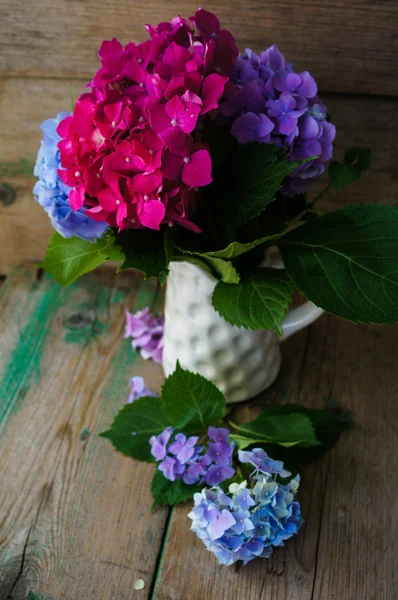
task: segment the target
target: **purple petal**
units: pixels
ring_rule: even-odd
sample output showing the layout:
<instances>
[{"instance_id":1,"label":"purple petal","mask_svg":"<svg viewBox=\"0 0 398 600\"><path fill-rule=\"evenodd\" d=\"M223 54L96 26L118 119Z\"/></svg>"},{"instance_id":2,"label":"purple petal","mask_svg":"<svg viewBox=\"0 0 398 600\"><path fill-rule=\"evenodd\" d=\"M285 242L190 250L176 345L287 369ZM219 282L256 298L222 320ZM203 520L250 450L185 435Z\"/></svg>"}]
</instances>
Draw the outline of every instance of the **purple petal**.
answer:
<instances>
[{"instance_id":1,"label":"purple petal","mask_svg":"<svg viewBox=\"0 0 398 600\"><path fill-rule=\"evenodd\" d=\"M318 138L322 131L321 125L317 120L310 116L307 116L300 121L299 128L299 134L301 139L304 140L314 139Z\"/></svg>"},{"instance_id":2,"label":"purple petal","mask_svg":"<svg viewBox=\"0 0 398 600\"><path fill-rule=\"evenodd\" d=\"M299 92L308 98L316 97L317 91L317 85L315 81L308 71L305 71L300 74L301 79L301 83L299 87Z\"/></svg>"},{"instance_id":3,"label":"purple petal","mask_svg":"<svg viewBox=\"0 0 398 600\"><path fill-rule=\"evenodd\" d=\"M212 519L207 528L211 540L217 539L223 536L226 530L233 526L236 522L230 511L223 509L218 517Z\"/></svg>"},{"instance_id":4,"label":"purple petal","mask_svg":"<svg viewBox=\"0 0 398 600\"><path fill-rule=\"evenodd\" d=\"M285 114L285 115L278 118L278 131L282 134L287 136L291 134L295 131L297 124L297 119Z\"/></svg>"}]
</instances>

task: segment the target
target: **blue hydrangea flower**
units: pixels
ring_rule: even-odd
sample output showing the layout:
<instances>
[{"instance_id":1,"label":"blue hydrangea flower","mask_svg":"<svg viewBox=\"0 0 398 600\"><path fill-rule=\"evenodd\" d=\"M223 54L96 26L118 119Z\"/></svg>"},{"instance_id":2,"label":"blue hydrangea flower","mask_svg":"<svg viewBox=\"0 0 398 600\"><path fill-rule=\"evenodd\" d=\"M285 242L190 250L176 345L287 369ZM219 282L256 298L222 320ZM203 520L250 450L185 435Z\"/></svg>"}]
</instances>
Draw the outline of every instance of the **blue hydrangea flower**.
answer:
<instances>
[{"instance_id":1,"label":"blue hydrangea flower","mask_svg":"<svg viewBox=\"0 0 398 600\"><path fill-rule=\"evenodd\" d=\"M248 142L273 143L288 150L288 160L295 161L315 156L319 158L303 164L286 177L281 192L288 197L306 192L314 181L321 176L325 169L325 164L332 157L334 137L336 133L335 126L326 120L327 109L317 95L317 84L309 72L295 73L291 64L288 63L275 45L257 55L251 49L246 49L233 66L229 77L234 85L228 85L220 107L222 118L231 125L231 133L241 145Z\"/></svg>"},{"instance_id":2,"label":"blue hydrangea flower","mask_svg":"<svg viewBox=\"0 0 398 600\"><path fill-rule=\"evenodd\" d=\"M217 486L210 489L206 488L194 495L194 506L188 516L192 521L191 529L203 542L208 550L214 553L220 564L229 565L242 560L244 564L256 557L268 558L272 553L274 547L283 546L285 541L297 533L303 522L299 505L296 496L299 485L299 476L290 480L286 485L277 481L277 476L287 473L279 463L261 454L255 448L253 460L262 463L250 480L231 484L227 493ZM248 457L242 456L246 463ZM266 464L270 467L267 473Z\"/></svg>"},{"instance_id":3,"label":"blue hydrangea flower","mask_svg":"<svg viewBox=\"0 0 398 600\"><path fill-rule=\"evenodd\" d=\"M61 139L56 131L60 122L71 114L67 112L60 112L56 118L46 120L42 123L41 128L44 134L38 154L33 174L39 179L36 183L33 190L35 198L48 214L55 230L66 238L76 236L84 240L93 242L101 236L108 227L107 223L93 221L86 215L83 208L78 211L73 211L70 207L68 198L71 190L60 178L58 172L60 165L60 156L57 144Z\"/></svg>"},{"instance_id":4,"label":"blue hydrangea flower","mask_svg":"<svg viewBox=\"0 0 398 600\"><path fill-rule=\"evenodd\" d=\"M234 444L229 441L229 431L224 428L209 427L208 432L209 444L206 452L205 446L197 446L199 436L192 436L188 438L182 433L176 433L171 442L173 428L169 427L158 436L152 436L149 441L151 448L151 453L159 463L158 469L163 473L164 477L172 481L182 479L186 484L191 485L200 482L211 486L219 484L233 477L235 470L232 466L232 459Z\"/></svg>"}]
</instances>

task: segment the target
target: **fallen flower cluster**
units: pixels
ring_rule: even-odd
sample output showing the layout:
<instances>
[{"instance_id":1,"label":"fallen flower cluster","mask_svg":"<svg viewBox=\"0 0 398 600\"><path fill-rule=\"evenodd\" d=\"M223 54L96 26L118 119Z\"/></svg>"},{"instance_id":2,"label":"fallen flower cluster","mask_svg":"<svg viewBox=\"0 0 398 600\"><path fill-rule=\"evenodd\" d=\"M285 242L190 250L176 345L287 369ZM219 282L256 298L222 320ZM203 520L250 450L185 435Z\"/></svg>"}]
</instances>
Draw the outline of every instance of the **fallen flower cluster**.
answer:
<instances>
[{"instance_id":1,"label":"fallen flower cluster","mask_svg":"<svg viewBox=\"0 0 398 600\"><path fill-rule=\"evenodd\" d=\"M208 550L214 553L220 564L229 565L241 560L245 564L256 557L267 558L272 554L274 547L283 546L285 541L297 533L302 523L300 506L296 499L296 495L299 485L299 476L290 480L287 484L278 483L276 477L284 466L277 461L272 461L262 449L254 449L253 453L262 453L262 467L253 474L249 481L230 484L226 494L218 485L210 489L206 488L194 495L194 509L187 515L192 521L191 529L202 541ZM248 457L239 453L239 459L245 463Z\"/></svg>"},{"instance_id":2,"label":"fallen flower cluster","mask_svg":"<svg viewBox=\"0 0 398 600\"><path fill-rule=\"evenodd\" d=\"M230 478L234 475L235 471L232 467L232 457L235 445L229 441L229 429L208 427L208 446L197 446L200 436L192 436L188 438L182 433L176 433L173 437L173 427L168 427L159 435L150 438L151 452L155 459L160 462L158 468L167 480L174 481L182 478L185 484L191 485L197 483L211 485L217 485Z\"/></svg>"}]
</instances>

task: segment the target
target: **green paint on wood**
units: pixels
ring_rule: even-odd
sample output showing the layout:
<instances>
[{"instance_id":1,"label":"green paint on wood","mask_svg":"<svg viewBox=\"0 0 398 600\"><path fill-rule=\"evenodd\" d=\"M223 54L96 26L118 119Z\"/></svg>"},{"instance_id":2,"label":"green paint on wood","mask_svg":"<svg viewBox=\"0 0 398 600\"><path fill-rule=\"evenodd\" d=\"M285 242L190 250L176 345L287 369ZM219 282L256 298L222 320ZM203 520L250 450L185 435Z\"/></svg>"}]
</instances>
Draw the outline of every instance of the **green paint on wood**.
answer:
<instances>
[{"instance_id":1,"label":"green paint on wood","mask_svg":"<svg viewBox=\"0 0 398 600\"><path fill-rule=\"evenodd\" d=\"M53 600L52 598L48 596L44 596L40 594L37 594L31 591L28 596L26 600Z\"/></svg>"},{"instance_id":2,"label":"green paint on wood","mask_svg":"<svg viewBox=\"0 0 398 600\"><path fill-rule=\"evenodd\" d=\"M7 177L26 176L33 177L34 164L34 160L27 158L22 157L17 161L6 161L0 162L0 177Z\"/></svg>"},{"instance_id":3,"label":"green paint on wood","mask_svg":"<svg viewBox=\"0 0 398 600\"><path fill-rule=\"evenodd\" d=\"M86 426L81 432L80 436L80 440L84 442L89 438L90 434L90 432L88 428Z\"/></svg>"},{"instance_id":4,"label":"green paint on wood","mask_svg":"<svg viewBox=\"0 0 398 600\"><path fill-rule=\"evenodd\" d=\"M91 339L95 339L104 333L109 327L95 316L99 313L106 313L109 301L109 287L98 285L98 279L92 276L87 276L76 282L73 287L82 286L87 289L90 295L96 302L88 301L72 306L70 314L64 317L63 321L63 325L66 331L64 338L65 343L84 345Z\"/></svg>"},{"instance_id":5,"label":"green paint on wood","mask_svg":"<svg viewBox=\"0 0 398 600\"><path fill-rule=\"evenodd\" d=\"M95 339L107 330L108 326L95 317L92 319L89 313L84 313L76 312L62 322L67 331L64 337L64 341L69 344L76 344L85 345L87 342L87 338Z\"/></svg>"},{"instance_id":6,"label":"green paint on wood","mask_svg":"<svg viewBox=\"0 0 398 600\"><path fill-rule=\"evenodd\" d=\"M49 330L48 326L59 307L58 299L62 288L57 284L44 285L43 281L40 289L37 283L32 286L33 308L21 307L21 310L30 312L28 320L22 329L15 347L10 350L10 357L0 381L0 424L1 424L9 410L15 410L26 394L28 387L39 383L40 377L40 365L43 347Z\"/></svg>"}]
</instances>

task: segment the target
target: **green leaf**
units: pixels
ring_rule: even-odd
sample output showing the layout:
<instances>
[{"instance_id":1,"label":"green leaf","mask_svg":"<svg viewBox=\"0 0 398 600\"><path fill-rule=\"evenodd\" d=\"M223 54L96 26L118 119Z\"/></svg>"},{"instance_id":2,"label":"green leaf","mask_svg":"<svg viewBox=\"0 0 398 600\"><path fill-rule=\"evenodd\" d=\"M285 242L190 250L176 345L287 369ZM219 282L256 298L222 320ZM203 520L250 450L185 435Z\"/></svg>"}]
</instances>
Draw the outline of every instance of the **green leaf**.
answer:
<instances>
[{"instance_id":1,"label":"green leaf","mask_svg":"<svg viewBox=\"0 0 398 600\"><path fill-rule=\"evenodd\" d=\"M276 444L287 447L295 446L308 447L317 446L321 444L317 439L314 428L310 419L305 414L295 413L280 415L271 415L264 411L255 420L240 426L234 425L237 435L232 433L232 437L237 443L240 450L250 445L261 443L267 443Z\"/></svg>"},{"instance_id":2,"label":"green leaf","mask_svg":"<svg viewBox=\"0 0 398 600\"><path fill-rule=\"evenodd\" d=\"M228 285L221 282L217 284L213 293L212 303L217 312L228 322L239 327L251 329L272 329L282 336L282 323L291 299L294 286L284 271L268 268L259 268L244 278L240 284Z\"/></svg>"},{"instance_id":3,"label":"green leaf","mask_svg":"<svg viewBox=\"0 0 398 600\"><path fill-rule=\"evenodd\" d=\"M175 370L165 381L162 391L162 404L163 410L171 425L180 431L196 434L206 430L211 425L216 425L222 419L225 409L225 399L220 390L212 383L200 375L182 369L178 362Z\"/></svg>"},{"instance_id":4,"label":"green leaf","mask_svg":"<svg viewBox=\"0 0 398 600\"><path fill-rule=\"evenodd\" d=\"M292 162L288 161L284 150L273 144L249 143L238 147L234 154L234 158L228 166L227 175L227 184L223 183L219 192L224 200L222 207L221 221L225 225L238 226L257 216L265 209L267 205L275 199L275 195L282 185L284 178L298 166L315 157L310 157L304 161Z\"/></svg>"},{"instance_id":5,"label":"green leaf","mask_svg":"<svg viewBox=\"0 0 398 600\"><path fill-rule=\"evenodd\" d=\"M116 243L117 232L113 230L106 230L105 237L106 243L100 253L100 254L104 256L106 260L113 261L119 261L123 262L125 260L125 256L122 251L121 246Z\"/></svg>"},{"instance_id":6,"label":"green leaf","mask_svg":"<svg viewBox=\"0 0 398 600\"><path fill-rule=\"evenodd\" d=\"M215 257L205 256L201 256L200 259L206 264L207 264L215 276L223 282L227 284L233 284L239 283L240 279L239 273L237 271L230 261ZM189 256L185 259L190 262L191 257Z\"/></svg>"},{"instance_id":7,"label":"green leaf","mask_svg":"<svg viewBox=\"0 0 398 600\"><path fill-rule=\"evenodd\" d=\"M299 465L311 463L327 453L337 442L342 432L350 428L351 426L350 414L345 414L340 410L333 412L327 410L309 409L299 405L293 404L287 404L285 405L273 405L265 406L260 417L265 420L271 417L281 417L296 414L304 415L309 418L315 431L315 437L322 445L305 448L300 445L296 445L292 447L284 447L280 445L260 444L274 459L284 461L287 469L297 472ZM256 441L249 445L256 445Z\"/></svg>"},{"instance_id":8,"label":"green leaf","mask_svg":"<svg viewBox=\"0 0 398 600\"><path fill-rule=\"evenodd\" d=\"M151 485L151 490L154 501L154 508L158 505L173 505L181 503L191 499L192 501L194 493L198 492L202 489L193 485L188 485L183 482L183 480L177 480L173 482L167 480L159 470L156 470Z\"/></svg>"},{"instance_id":9,"label":"green leaf","mask_svg":"<svg viewBox=\"0 0 398 600\"><path fill-rule=\"evenodd\" d=\"M371 165L371 150L364 148L353 148L346 151L343 162L332 161L329 167L329 176L332 182L336 194L346 185L359 179L362 173L369 169Z\"/></svg>"},{"instance_id":10,"label":"green leaf","mask_svg":"<svg viewBox=\"0 0 398 600\"><path fill-rule=\"evenodd\" d=\"M125 256L125 260L119 270L134 269L142 272L145 278L153 276L158 277L163 280L167 272L167 264L165 247L163 233L149 230L129 230L118 235L116 239L116 244L120 245L121 249Z\"/></svg>"},{"instance_id":11,"label":"green leaf","mask_svg":"<svg viewBox=\"0 0 398 600\"><path fill-rule=\"evenodd\" d=\"M152 435L158 436L170 423L163 411L160 398L156 397L143 397L134 401L134 403L125 405L116 416L110 429L100 434L100 436L109 439L112 443L116 450L127 456L143 461L153 461L154 459L150 453L150 447L149 440Z\"/></svg>"},{"instance_id":12,"label":"green leaf","mask_svg":"<svg viewBox=\"0 0 398 600\"><path fill-rule=\"evenodd\" d=\"M296 229L280 240L279 245L286 270L297 287L308 299L328 312L348 320L361 323L391 324L398 320L398 211L395 207L380 205L369 205L345 208L318 218L315 222L304 225Z\"/></svg>"},{"instance_id":13,"label":"green leaf","mask_svg":"<svg viewBox=\"0 0 398 600\"><path fill-rule=\"evenodd\" d=\"M279 232L276 234L270 235L259 238L248 243L235 242L231 242L228 246L220 250L213 251L202 254L206 258L216 258L229 259L237 257L278 236L284 232Z\"/></svg>"},{"instance_id":14,"label":"green leaf","mask_svg":"<svg viewBox=\"0 0 398 600\"><path fill-rule=\"evenodd\" d=\"M97 243L91 243L76 237L65 239L59 233L55 232L52 237L47 248L45 259L36 266L42 268L49 272L57 282L63 285L69 285L82 275L93 270L105 262L106 258L100 253L107 243L105 239L98 240Z\"/></svg>"}]
</instances>

